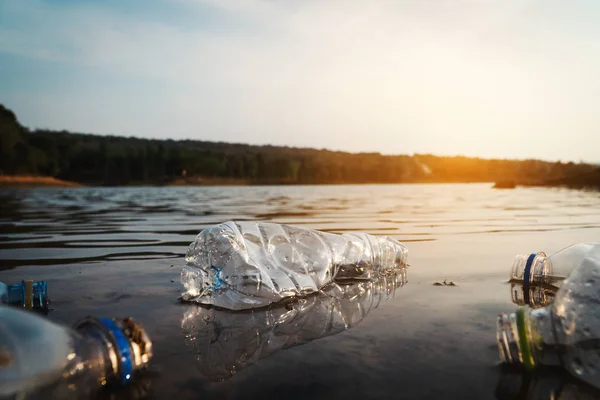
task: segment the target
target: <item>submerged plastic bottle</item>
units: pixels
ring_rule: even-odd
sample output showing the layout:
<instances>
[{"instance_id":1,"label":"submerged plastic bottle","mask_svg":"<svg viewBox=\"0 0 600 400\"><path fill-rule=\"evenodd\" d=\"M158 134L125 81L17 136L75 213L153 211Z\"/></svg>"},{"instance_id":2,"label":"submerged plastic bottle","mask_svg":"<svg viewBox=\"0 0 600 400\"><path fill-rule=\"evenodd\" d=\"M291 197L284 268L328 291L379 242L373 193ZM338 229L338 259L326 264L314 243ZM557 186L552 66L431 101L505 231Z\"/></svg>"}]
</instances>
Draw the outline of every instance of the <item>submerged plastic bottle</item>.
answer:
<instances>
[{"instance_id":1,"label":"submerged plastic bottle","mask_svg":"<svg viewBox=\"0 0 600 400\"><path fill-rule=\"evenodd\" d=\"M38 308L42 309L48 307L48 298L47 283L44 281L38 281L26 280L28 281L23 281L19 284L14 284L8 285L0 281L0 303L19 306L29 308Z\"/></svg>"},{"instance_id":2,"label":"submerged plastic bottle","mask_svg":"<svg viewBox=\"0 0 600 400\"><path fill-rule=\"evenodd\" d=\"M152 343L142 328L130 318L120 320L87 318L78 322L73 329L65 328L35 314L23 311L12 307L0 306L0 398L85 398L92 394L100 387L112 383L125 384L133 379L134 372L146 367L152 355Z\"/></svg>"},{"instance_id":3,"label":"submerged plastic bottle","mask_svg":"<svg viewBox=\"0 0 600 400\"><path fill-rule=\"evenodd\" d=\"M511 270L510 282L522 282L524 288L528 289L530 285L540 285L555 290L559 289L563 282L569 275L588 255L599 251L600 247L600 243L578 243L565 248L549 256L542 252L520 255L516 257Z\"/></svg>"},{"instance_id":4,"label":"submerged plastic bottle","mask_svg":"<svg viewBox=\"0 0 600 400\"><path fill-rule=\"evenodd\" d=\"M189 247L185 258L186 264L182 270L181 279L184 289L182 299L236 310L262 307L289 297L302 296L314 293L334 281L353 280L369 280L382 274L391 273L406 266L407 248L395 239L388 237L377 237L362 233L331 234L293 226L259 222L233 222L229 221L203 230Z\"/></svg>"},{"instance_id":5,"label":"submerged plastic bottle","mask_svg":"<svg viewBox=\"0 0 600 400\"><path fill-rule=\"evenodd\" d=\"M552 304L546 307L534 310L521 307L513 314L503 314L498 317L497 338L501 360L509 363L522 364L530 370L537 365L562 365L574 376L600 389L600 247L595 246L586 255L563 283Z\"/></svg>"},{"instance_id":6,"label":"submerged plastic bottle","mask_svg":"<svg viewBox=\"0 0 600 400\"><path fill-rule=\"evenodd\" d=\"M198 305L191 305L183 315L181 324L186 343L196 354L202 374L211 381L222 381L232 376L247 366L257 363L262 359L285 349L305 344L317 339L339 333L360 323L370 311L394 296L396 290L406 284L406 269L401 269L397 274L380 276L377 280L356 282L349 284L333 284L317 294L302 298L294 299L285 305L279 304L248 312L236 312Z\"/></svg>"}]
</instances>

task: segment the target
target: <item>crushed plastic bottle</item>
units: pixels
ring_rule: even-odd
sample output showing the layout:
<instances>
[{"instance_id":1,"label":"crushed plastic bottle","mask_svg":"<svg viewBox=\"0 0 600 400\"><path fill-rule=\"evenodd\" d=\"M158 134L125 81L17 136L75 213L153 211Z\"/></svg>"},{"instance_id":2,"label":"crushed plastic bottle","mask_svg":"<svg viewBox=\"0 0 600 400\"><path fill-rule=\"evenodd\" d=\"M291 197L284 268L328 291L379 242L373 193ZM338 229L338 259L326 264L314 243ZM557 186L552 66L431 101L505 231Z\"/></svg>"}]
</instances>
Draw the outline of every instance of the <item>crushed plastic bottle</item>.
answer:
<instances>
[{"instance_id":1,"label":"crushed plastic bottle","mask_svg":"<svg viewBox=\"0 0 600 400\"><path fill-rule=\"evenodd\" d=\"M48 294L47 283L44 281L23 280L20 284L12 284L10 285L0 282L0 303L28 308L35 308L44 309L48 307Z\"/></svg>"},{"instance_id":2,"label":"crushed plastic bottle","mask_svg":"<svg viewBox=\"0 0 600 400\"><path fill-rule=\"evenodd\" d=\"M546 307L534 310L521 307L516 313L500 315L498 319L497 340L501 359L508 363L521 364L531 370L537 365L563 365L572 375L600 389L600 309L598 305L600 297L600 246L593 246L564 282L558 291L552 304Z\"/></svg>"},{"instance_id":3,"label":"crushed plastic bottle","mask_svg":"<svg viewBox=\"0 0 600 400\"><path fill-rule=\"evenodd\" d=\"M87 398L102 386L109 384L126 384L134 379L134 373L147 366L152 356L152 344L144 330L130 318L120 320L87 318L78 322L73 329L63 327L33 313L26 312L13 307L0 306L0 397L36 399L62 398Z\"/></svg>"},{"instance_id":4,"label":"crushed plastic bottle","mask_svg":"<svg viewBox=\"0 0 600 400\"><path fill-rule=\"evenodd\" d=\"M189 247L185 258L186 264L181 271L181 282L185 288L181 299L236 310L262 307L291 297L304 296L318 291L334 281L357 280L368 280L405 268L407 259L407 247L391 237L377 237L362 233L331 234L293 226L259 222L234 222L230 221L203 230Z\"/></svg>"},{"instance_id":5,"label":"crushed plastic bottle","mask_svg":"<svg viewBox=\"0 0 600 400\"><path fill-rule=\"evenodd\" d=\"M600 243L579 243L567 247L549 256L542 252L519 255L516 257L511 270L510 281L515 282L522 283L526 290L531 286L536 285L542 286L552 290L558 290L561 286L564 280L588 255L598 251L600 247Z\"/></svg>"},{"instance_id":6,"label":"crushed plastic bottle","mask_svg":"<svg viewBox=\"0 0 600 400\"><path fill-rule=\"evenodd\" d=\"M288 304L278 304L249 312L236 312L198 305L191 305L183 315L181 324L186 343L196 354L202 374L211 381L223 381L242 369L282 350L305 344L314 340L339 333L359 324L369 312L388 299L393 298L395 291L406 283L406 269L401 269L395 274L380 276L377 280L356 282L349 284L333 284L315 295L290 300Z\"/></svg>"}]
</instances>

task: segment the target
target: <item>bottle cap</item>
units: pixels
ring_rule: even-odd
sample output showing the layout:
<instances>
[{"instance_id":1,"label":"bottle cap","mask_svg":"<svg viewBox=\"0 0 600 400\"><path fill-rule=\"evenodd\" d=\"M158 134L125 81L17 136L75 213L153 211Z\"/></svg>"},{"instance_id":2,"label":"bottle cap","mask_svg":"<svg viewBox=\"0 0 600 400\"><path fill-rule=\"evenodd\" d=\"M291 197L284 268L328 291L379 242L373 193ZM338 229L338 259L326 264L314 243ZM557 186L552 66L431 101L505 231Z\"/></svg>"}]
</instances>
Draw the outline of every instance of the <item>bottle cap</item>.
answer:
<instances>
[{"instance_id":1,"label":"bottle cap","mask_svg":"<svg viewBox=\"0 0 600 400\"><path fill-rule=\"evenodd\" d=\"M8 291L8 304L14 305L18 305L29 308L47 308L48 304L47 282L41 281L24 280L19 284L8 285L7 289Z\"/></svg>"},{"instance_id":2,"label":"bottle cap","mask_svg":"<svg viewBox=\"0 0 600 400\"><path fill-rule=\"evenodd\" d=\"M152 343L143 328L131 318L118 319L100 318L88 317L76 323L74 328L79 331L99 331L103 339L108 342L107 345L112 366L112 374L123 386L131 381L134 371L144 368L146 368L152 356Z\"/></svg>"}]
</instances>

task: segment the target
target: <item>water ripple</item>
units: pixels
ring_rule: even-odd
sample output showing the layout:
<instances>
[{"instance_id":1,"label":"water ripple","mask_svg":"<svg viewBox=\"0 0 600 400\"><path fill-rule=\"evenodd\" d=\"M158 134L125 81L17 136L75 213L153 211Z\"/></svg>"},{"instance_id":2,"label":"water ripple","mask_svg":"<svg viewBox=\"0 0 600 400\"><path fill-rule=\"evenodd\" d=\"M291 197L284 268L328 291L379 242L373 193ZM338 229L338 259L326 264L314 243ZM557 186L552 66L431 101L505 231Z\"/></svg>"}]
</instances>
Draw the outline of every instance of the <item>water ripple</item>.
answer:
<instances>
[{"instance_id":1,"label":"water ripple","mask_svg":"<svg viewBox=\"0 0 600 400\"><path fill-rule=\"evenodd\" d=\"M361 185L327 186L243 187L121 188L14 189L0 192L0 261L2 270L28 265L48 265L135 259L160 259L180 256L201 229L230 219L245 220L263 220L300 225L337 233L356 231L392 236L407 242L435 241L452 235L481 235L600 228L600 205L598 193L536 188L521 188L511 191L497 192L482 184L470 185L369 185L367 190Z\"/></svg>"}]
</instances>

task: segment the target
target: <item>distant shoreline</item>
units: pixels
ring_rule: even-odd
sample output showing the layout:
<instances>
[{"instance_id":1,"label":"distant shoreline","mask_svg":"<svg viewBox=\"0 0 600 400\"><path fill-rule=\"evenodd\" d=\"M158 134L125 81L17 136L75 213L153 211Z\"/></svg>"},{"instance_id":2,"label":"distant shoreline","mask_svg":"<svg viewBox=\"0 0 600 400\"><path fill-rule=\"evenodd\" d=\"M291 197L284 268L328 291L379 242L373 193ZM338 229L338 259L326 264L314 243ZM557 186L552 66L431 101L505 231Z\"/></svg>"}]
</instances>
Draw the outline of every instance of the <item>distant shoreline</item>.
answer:
<instances>
[{"instance_id":1,"label":"distant shoreline","mask_svg":"<svg viewBox=\"0 0 600 400\"><path fill-rule=\"evenodd\" d=\"M173 187L196 186L262 186L333 185L376 185L381 184L385 185L402 184L482 184L486 183L490 184L490 188L512 189L516 187L563 187L573 189L586 189L599 190L600 186L586 181L582 182L566 180L560 181L532 182L518 182L510 181L510 186L505 186L505 182L481 181L449 181L429 180L405 182L367 182L363 183L349 182L334 182L306 183L292 182L284 180L257 180L238 178L198 177L179 178L171 181L159 182L133 182L123 185L106 185L95 183L81 183L58 179L50 176L28 175L0 175L0 188L13 187L137 187Z\"/></svg>"},{"instance_id":2,"label":"distant shoreline","mask_svg":"<svg viewBox=\"0 0 600 400\"><path fill-rule=\"evenodd\" d=\"M32 130L21 125L13 112L0 104L0 130L5 143L0 150L0 186L39 186L62 187L91 186L107 187L128 186L235 186L375 184L481 183L486 182L507 189L517 186L560 186L600 188L600 165L557 161L494 159L459 156L436 156L432 154L390 155L363 152L353 153L321 149L204 141L200 140L143 139L132 137L106 136L36 129Z\"/></svg>"},{"instance_id":3,"label":"distant shoreline","mask_svg":"<svg viewBox=\"0 0 600 400\"><path fill-rule=\"evenodd\" d=\"M84 185L74 182L57 179L53 177L45 176L19 175L0 175L0 186L3 187L84 187Z\"/></svg>"},{"instance_id":4,"label":"distant shoreline","mask_svg":"<svg viewBox=\"0 0 600 400\"><path fill-rule=\"evenodd\" d=\"M48 176L22 175L0 175L0 187L172 187L195 186L290 186L315 185L319 186L326 185L366 185L389 184L475 184L488 183L491 185L495 182L489 181L422 181L400 182L393 183L389 182L366 182L362 183L348 182L297 183L286 180L259 180L232 178L206 177L195 177L181 178L160 183L156 182L133 182L123 185L107 185L91 183L81 183L63 180Z\"/></svg>"}]
</instances>

